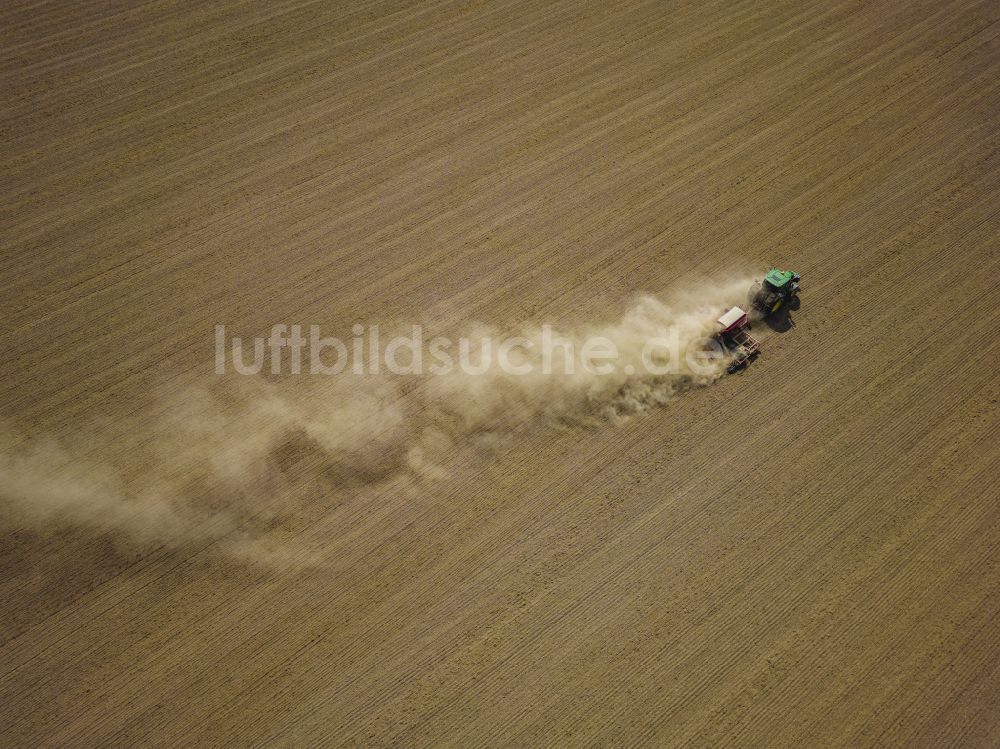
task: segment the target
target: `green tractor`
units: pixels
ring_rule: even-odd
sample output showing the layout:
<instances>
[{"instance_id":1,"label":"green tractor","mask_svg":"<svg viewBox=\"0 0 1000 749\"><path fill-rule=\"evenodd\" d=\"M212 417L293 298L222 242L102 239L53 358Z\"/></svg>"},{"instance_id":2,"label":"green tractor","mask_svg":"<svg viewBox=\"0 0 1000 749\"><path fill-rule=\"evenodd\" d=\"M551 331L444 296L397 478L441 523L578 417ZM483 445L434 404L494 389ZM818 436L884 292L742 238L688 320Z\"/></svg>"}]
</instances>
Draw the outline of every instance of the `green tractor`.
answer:
<instances>
[{"instance_id":1,"label":"green tractor","mask_svg":"<svg viewBox=\"0 0 1000 749\"><path fill-rule=\"evenodd\" d=\"M800 275L792 271L775 268L771 268L762 280L755 283L750 292L750 304L765 318L774 314L783 308L794 310L799 308L799 288Z\"/></svg>"}]
</instances>

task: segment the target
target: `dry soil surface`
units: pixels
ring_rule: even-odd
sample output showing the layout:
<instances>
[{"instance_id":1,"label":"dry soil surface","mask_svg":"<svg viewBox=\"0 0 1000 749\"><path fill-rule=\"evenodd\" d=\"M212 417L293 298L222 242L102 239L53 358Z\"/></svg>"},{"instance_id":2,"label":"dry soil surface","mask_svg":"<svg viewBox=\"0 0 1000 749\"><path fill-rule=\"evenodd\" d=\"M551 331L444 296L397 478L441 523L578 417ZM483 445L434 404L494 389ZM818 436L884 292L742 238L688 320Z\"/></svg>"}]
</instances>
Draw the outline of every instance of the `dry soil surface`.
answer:
<instances>
[{"instance_id":1,"label":"dry soil surface","mask_svg":"<svg viewBox=\"0 0 1000 749\"><path fill-rule=\"evenodd\" d=\"M1000 562L996 279L1000 278L1000 7L975 0L588 2L557 0L210 3L8 1L0 12L0 278L3 531L0 552L0 740L4 746L364 745L995 746L1000 742ZM764 354L747 370L620 421L555 425L537 418L491 447L458 438L429 466L377 455L347 465L281 421L282 408L322 414L336 395L308 393L290 376L253 378L284 406L192 438L182 427L226 395L213 374L215 324L241 336L264 335L274 323L317 323L348 337L352 323L421 324L447 331L477 321L503 329L548 322L571 327L617 319L636 296L759 273L773 262L803 274L803 302L789 326L762 327ZM129 527L116 497L152 484L203 502L205 533ZM202 464L250 442L265 434L237 491L219 486ZM262 557L230 541L247 534L269 550ZM168 481L160 462L192 451ZM58 502L30 524L18 512Z\"/></svg>"}]
</instances>

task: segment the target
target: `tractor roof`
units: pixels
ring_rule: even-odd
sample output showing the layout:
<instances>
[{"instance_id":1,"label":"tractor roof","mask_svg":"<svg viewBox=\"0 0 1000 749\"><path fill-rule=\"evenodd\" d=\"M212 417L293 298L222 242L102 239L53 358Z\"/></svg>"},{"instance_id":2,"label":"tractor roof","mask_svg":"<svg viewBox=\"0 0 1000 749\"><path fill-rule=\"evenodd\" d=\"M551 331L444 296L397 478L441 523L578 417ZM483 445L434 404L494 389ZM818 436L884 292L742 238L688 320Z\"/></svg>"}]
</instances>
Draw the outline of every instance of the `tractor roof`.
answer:
<instances>
[{"instance_id":1,"label":"tractor roof","mask_svg":"<svg viewBox=\"0 0 1000 749\"><path fill-rule=\"evenodd\" d=\"M777 268L772 268L767 273L764 280L775 288L781 288L791 280L794 275L792 271L783 271Z\"/></svg>"}]
</instances>

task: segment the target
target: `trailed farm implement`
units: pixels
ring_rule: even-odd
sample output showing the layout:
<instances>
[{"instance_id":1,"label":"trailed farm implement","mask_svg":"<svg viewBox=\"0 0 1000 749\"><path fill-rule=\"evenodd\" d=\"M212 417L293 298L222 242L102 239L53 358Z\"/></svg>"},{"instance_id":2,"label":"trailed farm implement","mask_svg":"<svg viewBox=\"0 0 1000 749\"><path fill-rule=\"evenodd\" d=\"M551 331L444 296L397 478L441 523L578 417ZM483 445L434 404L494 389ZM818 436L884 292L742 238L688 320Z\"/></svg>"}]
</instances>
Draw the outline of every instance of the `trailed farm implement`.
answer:
<instances>
[{"instance_id":1,"label":"trailed farm implement","mask_svg":"<svg viewBox=\"0 0 1000 749\"><path fill-rule=\"evenodd\" d=\"M750 325L748 313L739 307L733 307L718 318L719 331L715 334L714 339L726 353L732 357L727 371L734 372L744 367L759 354L760 344L750 333Z\"/></svg>"}]
</instances>

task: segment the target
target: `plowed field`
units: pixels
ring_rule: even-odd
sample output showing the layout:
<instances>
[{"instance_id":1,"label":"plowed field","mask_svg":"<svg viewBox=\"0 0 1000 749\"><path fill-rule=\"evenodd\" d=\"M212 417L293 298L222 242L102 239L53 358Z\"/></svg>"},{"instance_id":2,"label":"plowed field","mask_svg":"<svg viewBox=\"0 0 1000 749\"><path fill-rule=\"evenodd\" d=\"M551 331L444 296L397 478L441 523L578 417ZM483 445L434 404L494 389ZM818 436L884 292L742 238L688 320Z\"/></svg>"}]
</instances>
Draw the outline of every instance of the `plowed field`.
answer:
<instances>
[{"instance_id":1,"label":"plowed field","mask_svg":"<svg viewBox=\"0 0 1000 749\"><path fill-rule=\"evenodd\" d=\"M0 744L7 746L918 746L996 746L1000 741L1000 519L996 285L1000 270L1000 6L972 0L785 2L572 2L565 0L303 2L11 2L0 9L0 443ZM620 319L640 292L658 296L761 273L772 263L802 273L802 304L785 326L758 326L764 352L747 370L621 419L556 424L533 417L488 448L467 433L422 466L378 442L346 464L267 409L244 422L217 421L194 437L185 429L230 395L213 373L215 324L238 336L266 336L273 324L316 324L345 337L356 322L456 330L476 322L508 331L545 323L576 329ZM324 421L332 383L266 373L252 380L303 419ZM204 527L176 529L156 512L164 486L182 490ZM337 403L367 403L352 389ZM221 487L219 465L239 479ZM138 520L121 509L154 508Z\"/></svg>"}]
</instances>

